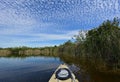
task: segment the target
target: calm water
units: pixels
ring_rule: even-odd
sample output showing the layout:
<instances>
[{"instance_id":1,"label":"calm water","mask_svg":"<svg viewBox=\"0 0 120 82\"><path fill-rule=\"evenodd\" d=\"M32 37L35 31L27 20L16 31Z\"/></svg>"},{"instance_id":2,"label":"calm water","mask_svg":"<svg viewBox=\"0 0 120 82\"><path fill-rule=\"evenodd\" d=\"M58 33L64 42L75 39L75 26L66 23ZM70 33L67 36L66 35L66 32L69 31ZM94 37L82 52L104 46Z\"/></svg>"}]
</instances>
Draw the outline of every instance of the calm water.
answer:
<instances>
[{"instance_id":1,"label":"calm water","mask_svg":"<svg viewBox=\"0 0 120 82\"><path fill-rule=\"evenodd\" d=\"M0 58L0 82L48 82L48 81L50 78L52 74L59 65L61 63L63 63L58 59L60 58L46 57L27 57L25 58Z\"/></svg>"},{"instance_id":2,"label":"calm water","mask_svg":"<svg viewBox=\"0 0 120 82\"><path fill-rule=\"evenodd\" d=\"M23 58L17 57L19 58L13 58L1 57L0 60L0 82L48 82L48 81L55 70L61 63L63 63L63 61L62 61L58 58L50 57L42 57L36 56L38 57L29 57ZM98 73L90 73L85 71L85 69L81 69L81 68L74 65L74 63L76 62L72 61L72 64L69 65L69 67L74 73L79 80L79 82L120 82L120 75L113 75ZM66 63L70 63L65 61L67 60L64 60ZM68 60L71 60L69 57Z\"/></svg>"}]
</instances>

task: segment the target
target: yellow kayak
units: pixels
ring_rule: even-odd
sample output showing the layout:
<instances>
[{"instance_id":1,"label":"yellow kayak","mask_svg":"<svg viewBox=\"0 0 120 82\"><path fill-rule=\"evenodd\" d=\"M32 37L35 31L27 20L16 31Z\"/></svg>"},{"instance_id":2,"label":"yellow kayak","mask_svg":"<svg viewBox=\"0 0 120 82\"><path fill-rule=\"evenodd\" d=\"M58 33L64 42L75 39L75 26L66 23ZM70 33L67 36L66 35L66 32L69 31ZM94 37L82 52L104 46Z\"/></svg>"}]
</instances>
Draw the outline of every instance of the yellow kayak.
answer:
<instances>
[{"instance_id":1,"label":"yellow kayak","mask_svg":"<svg viewBox=\"0 0 120 82\"><path fill-rule=\"evenodd\" d=\"M79 82L75 77L75 76L68 67L67 65L63 64L61 64L56 70L53 74L49 81L50 82Z\"/></svg>"}]
</instances>

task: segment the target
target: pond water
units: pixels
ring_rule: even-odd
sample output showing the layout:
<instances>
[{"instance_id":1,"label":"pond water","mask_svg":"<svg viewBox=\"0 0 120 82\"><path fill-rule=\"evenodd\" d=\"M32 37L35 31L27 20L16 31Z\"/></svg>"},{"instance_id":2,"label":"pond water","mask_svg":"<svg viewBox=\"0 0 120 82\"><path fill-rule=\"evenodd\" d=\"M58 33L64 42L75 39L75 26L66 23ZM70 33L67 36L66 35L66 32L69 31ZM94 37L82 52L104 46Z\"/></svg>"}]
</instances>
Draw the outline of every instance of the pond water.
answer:
<instances>
[{"instance_id":1,"label":"pond water","mask_svg":"<svg viewBox=\"0 0 120 82\"><path fill-rule=\"evenodd\" d=\"M52 74L59 65L61 63L62 63L59 58L49 57L40 57L36 56L38 57L34 57L18 58L3 58L5 57L0 58L0 82L48 82L48 81L50 78Z\"/></svg>"},{"instance_id":2,"label":"pond water","mask_svg":"<svg viewBox=\"0 0 120 82\"><path fill-rule=\"evenodd\" d=\"M51 76L57 67L62 63L66 62L67 64L70 63L65 61L67 60L61 59L58 57L50 57L38 56L34 57L30 56L32 57L0 57L0 82L48 82ZM76 63L72 61L72 63L68 65L71 70L73 71L77 78L78 78L79 82L120 82L120 75L113 75L98 73L100 72L94 73L90 73L85 71L85 69L83 69L79 67L78 67L73 63ZM71 60L69 57L68 60Z\"/></svg>"}]
</instances>

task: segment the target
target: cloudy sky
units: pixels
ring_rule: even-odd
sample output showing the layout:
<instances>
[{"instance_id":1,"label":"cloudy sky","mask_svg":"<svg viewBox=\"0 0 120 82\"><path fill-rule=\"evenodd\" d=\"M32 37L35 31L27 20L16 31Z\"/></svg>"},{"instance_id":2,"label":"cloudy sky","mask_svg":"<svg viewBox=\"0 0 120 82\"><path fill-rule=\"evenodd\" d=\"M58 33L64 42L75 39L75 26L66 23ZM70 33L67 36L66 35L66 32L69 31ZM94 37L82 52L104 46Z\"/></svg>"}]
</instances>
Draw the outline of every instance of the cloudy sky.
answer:
<instances>
[{"instance_id":1,"label":"cloudy sky","mask_svg":"<svg viewBox=\"0 0 120 82\"><path fill-rule=\"evenodd\" d=\"M0 0L0 47L15 47L22 46L37 47L50 46L62 44L64 42L71 39L72 36L78 33L79 30L88 30L98 26L105 20L110 19L110 20L114 18L115 17L120 17L120 0Z\"/></svg>"}]
</instances>

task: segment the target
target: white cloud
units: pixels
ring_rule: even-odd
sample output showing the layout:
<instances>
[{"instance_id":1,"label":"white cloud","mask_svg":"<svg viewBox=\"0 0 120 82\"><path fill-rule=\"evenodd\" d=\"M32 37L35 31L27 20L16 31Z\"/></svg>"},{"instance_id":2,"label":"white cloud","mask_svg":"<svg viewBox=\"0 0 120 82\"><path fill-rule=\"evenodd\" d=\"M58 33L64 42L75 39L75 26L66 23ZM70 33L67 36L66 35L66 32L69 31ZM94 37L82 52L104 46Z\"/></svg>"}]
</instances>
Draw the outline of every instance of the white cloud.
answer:
<instances>
[{"instance_id":1,"label":"white cloud","mask_svg":"<svg viewBox=\"0 0 120 82\"><path fill-rule=\"evenodd\" d=\"M25 43L35 41L40 41L44 42L45 41L62 40L66 40L71 39L71 37L77 34L79 30L69 30L67 26L66 27L62 27L62 25L67 24L72 22L73 23L78 23L78 21L81 25L83 24L84 26L90 24L94 23L108 19L111 19L116 16L120 17L120 5L119 0L74 0L48 0L50 1L44 0L3 0L1 1L0 2L0 39L1 37L0 43L1 47L3 45L11 45L9 46L15 45L13 46L22 45L28 45ZM46 44L50 45L52 44L47 43ZM72 27L72 29L76 29L74 28Z\"/></svg>"},{"instance_id":2,"label":"white cloud","mask_svg":"<svg viewBox=\"0 0 120 82\"><path fill-rule=\"evenodd\" d=\"M8 41L8 40L12 42L23 42L36 41L45 41L58 40L67 40L73 38L71 37L77 34L78 34L78 30L74 30L72 31L66 31L65 33L61 34L56 34L42 33L35 34L27 33L22 34L10 35L6 35L0 37L3 38L2 37L6 40L4 41ZM4 40L0 40L2 41Z\"/></svg>"},{"instance_id":3,"label":"white cloud","mask_svg":"<svg viewBox=\"0 0 120 82\"><path fill-rule=\"evenodd\" d=\"M119 13L120 13L119 8L119 0L85 0L63 0L59 1L55 0L49 1L43 0L45 1L37 0L11 0L7 0L3 2L5 3L1 3L0 6L1 4L0 8L2 9L0 12L0 24L15 25L31 25L35 25L44 20L46 20L50 21L51 19L55 20L56 18L59 22L59 20L71 20L81 22L81 21L86 22L88 22L96 18L98 19L105 18L103 19L112 18L115 16L120 16ZM115 13L111 15L110 14L110 13ZM46 2L47 3L45 5L44 2ZM50 4L53 3L55 4ZM6 4L8 5L5 5ZM89 19L90 18L92 19ZM87 19L89 20L86 20Z\"/></svg>"},{"instance_id":4,"label":"white cloud","mask_svg":"<svg viewBox=\"0 0 120 82\"><path fill-rule=\"evenodd\" d=\"M49 43L49 41L53 41L66 40L66 41L71 39L72 37L73 36L78 33L78 30L74 30L72 31L67 31L62 34L49 34L45 33L31 34L27 33L29 34L21 34L15 36L15 35L10 36L8 35L9 36L5 35L7 36L2 36L0 37L1 39L0 43L0 47L4 47L3 46L5 47L16 46L29 46L33 47L31 46L35 47L39 47L40 45L40 47L47 46L60 45L57 43ZM33 44L29 44L32 42L33 42ZM18 37L21 36L22 36L23 35L23 37ZM27 37L24 37L25 36Z\"/></svg>"},{"instance_id":5,"label":"white cloud","mask_svg":"<svg viewBox=\"0 0 120 82\"><path fill-rule=\"evenodd\" d=\"M28 15L23 15L27 13L28 14L28 13L24 11L20 11L23 13L21 14L22 13L18 14L20 15L16 14L16 10L14 9L6 8L5 10L1 10L0 13L0 24L5 25L13 26L16 25L22 25L27 26L28 25L32 25L36 23L36 21L28 16Z\"/></svg>"},{"instance_id":6,"label":"white cloud","mask_svg":"<svg viewBox=\"0 0 120 82\"><path fill-rule=\"evenodd\" d=\"M9 39L9 42L14 43L15 42L19 42L17 43L22 42L26 42L39 41L46 41L59 40L67 40L72 38L72 36L76 35L78 32L78 30L75 30L71 31L66 31L65 33L61 34L51 34L45 33L31 34L29 33L25 34L27 33L22 34L10 35L5 35L0 37L3 38L0 42L2 42L6 41L5 44Z\"/></svg>"}]
</instances>

